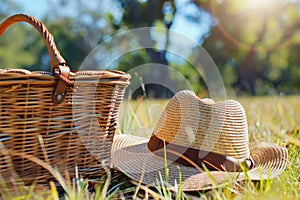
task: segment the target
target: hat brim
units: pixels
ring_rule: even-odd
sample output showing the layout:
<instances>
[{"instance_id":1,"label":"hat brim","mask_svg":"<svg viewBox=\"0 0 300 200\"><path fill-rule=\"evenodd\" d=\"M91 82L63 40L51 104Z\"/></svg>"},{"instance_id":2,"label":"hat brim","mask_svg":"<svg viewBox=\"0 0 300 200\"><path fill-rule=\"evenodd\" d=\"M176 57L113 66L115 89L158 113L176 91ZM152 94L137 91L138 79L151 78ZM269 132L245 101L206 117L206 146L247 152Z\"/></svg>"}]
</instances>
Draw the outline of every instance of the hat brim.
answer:
<instances>
[{"instance_id":1,"label":"hat brim","mask_svg":"<svg viewBox=\"0 0 300 200\"><path fill-rule=\"evenodd\" d=\"M144 184L151 185L157 185L162 182L166 183L167 181L170 188L176 187L176 184L180 184L183 191L194 191L211 189L216 187L220 184L227 180L241 181L247 178L251 180L257 180L273 178L279 176L284 170L286 168L288 156L287 149L279 146L267 143L259 143L252 145L250 149L251 155L255 163L255 167L247 172L241 172L207 171L197 169L193 167L182 165L169 160L165 163L165 159L158 156L150 152L147 148L147 144L150 139L129 135L121 134L119 135L115 135L112 147L111 162L113 167L114 167L121 171L129 177ZM168 169L167 173L164 169Z\"/></svg>"}]
</instances>

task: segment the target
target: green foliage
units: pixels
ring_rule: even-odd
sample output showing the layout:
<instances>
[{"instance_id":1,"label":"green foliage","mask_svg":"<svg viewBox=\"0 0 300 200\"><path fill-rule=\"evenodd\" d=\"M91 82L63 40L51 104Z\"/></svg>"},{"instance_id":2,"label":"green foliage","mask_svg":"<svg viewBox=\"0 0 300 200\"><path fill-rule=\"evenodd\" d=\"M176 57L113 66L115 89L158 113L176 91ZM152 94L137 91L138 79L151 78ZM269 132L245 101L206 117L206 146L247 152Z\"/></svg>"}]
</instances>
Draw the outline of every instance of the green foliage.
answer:
<instances>
[{"instance_id":1,"label":"green foliage","mask_svg":"<svg viewBox=\"0 0 300 200\"><path fill-rule=\"evenodd\" d=\"M299 91L298 82L295 77L300 69L294 67L299 65L300 60L296 56L296 50L299 45L299 34L298 30L300 18L300 14L297 8L298 1L282 1L278 0L270 1L241 1L227 0L225 1L201 1L200 6L204 6L211 11L217 20L217 25L212 29L212 33L204 43L204 47L211 55L222 73L225 83L228 88L234 87L237 91L252 92L252 94L272 94L272 91L288 93L292 94ZM227 76L228 71L232 72L231 76ZM225 80L229 77L230 80Z\"/></svg>"},{"instance_id":2,"label":"green foliage","mask_svg":"<svg viewBox=\"0 0 300 200\"><path fill-rule=\"evenodd\" d=\"M145 50L136 50L136 51L128 53L129 54L124 55L117 61L116 61L118 64L117 68L122 71L128 72L131 69L135 67L137 67L141 65L149 63L150 59Z\"/></svg>"},{"instance_id":3,"label":"green foliage","mask_svg":"<svg viewBox=\"0 0 300 200\"><path fill-rule=\"evenodd\" d=\"M30 40L30 35L32 32L25 27L21 25L16 25L16 27L9 28L2 36L0 39L0 67L3 68L21 68L25 66L29 66L35 63L37 60L36 56L34 56L34 52L30 52L25 49L26 45L28 45L28 40Z\"/></svg>"},{"instance_id":4,"label":"green foliage","mask_svg":"<svg viewBox=\"0 0 300 200\"><path fill-rule=\"evenodd\" d=\"M185 78L191 85L196 94L200 94L201 96L206 95L206 93L207 89L204 81L199 73L196 68L187 62L184 62L184 64L178 64L175 62L171 62L170 65L171 66L178 72L185 77ZM177 88L182 90L188 88L181 88L187 86L181 82L177 81L176 83L176 80L178 77L175 76L174 78L172 77L170 77L176 84L177 82Z\"/></svg>"},{"instance_id":5,"label":"green foliage","mask_svg":"<svg viewBox=\"0 0 300 200\"><path fill-rule=\"evenodd\" d=\"M83 30L77 25L76 19L70 18L62 18L64 19L47 22L45 19L48 28L54 36L57 46L62 55L65 59L72 70L78 70L81 63L87 55L91 49L91 47L86 41Z\"/></svg>"},{"instance_id":6,"label":"green foliage","mask_svg":"<svg viewBox=\"0 0 300 200\"><path fill-rule=\"evenodd\" d=\"M208 11L215 17L216 25L209 34L203 45L218 66L228 91L234 92L238 95L251 93L260 95L278 93L294 94L300 92L300 60L298 55L300 40L298 28L300 24L300 15L297 6L300 1L267 0L263 2L246 0L242 1L227 0L223 1L212 1L202 0L189 2L178 7L177 1L130 1L126 0L104 1L91 1L89 5L81 0L68 1L62 0L51 1L44 18L42 20L54 36L59 50L72 69L77 70L84 59L92 49L106 38L120 31L132 28L150 26L172 28L174 20L182 17L192 22L200 20L181 11L193 4ZM50 70L47 50L40 37L33 28L26 25L13 25L0 39L0 67L27 68L31 70ZM135 52L130 55L125 55L114 65L121 70L128 71L136 66L151 62L169 65L185 76L197 92L204 92L205 84L186 63L177 63L166 57L165 52L155 49ZM8 0L2 0L0 10L0 20L4 21L10 11L18 9L20 6ZM153 47L158 46L158 41L152 38ZM168 78L173 82L171 75L167 75L163 78ZM166 32L161 34L167 36ZM77 11L72 13L72 9Z\"/></svg>"}]
</instances>

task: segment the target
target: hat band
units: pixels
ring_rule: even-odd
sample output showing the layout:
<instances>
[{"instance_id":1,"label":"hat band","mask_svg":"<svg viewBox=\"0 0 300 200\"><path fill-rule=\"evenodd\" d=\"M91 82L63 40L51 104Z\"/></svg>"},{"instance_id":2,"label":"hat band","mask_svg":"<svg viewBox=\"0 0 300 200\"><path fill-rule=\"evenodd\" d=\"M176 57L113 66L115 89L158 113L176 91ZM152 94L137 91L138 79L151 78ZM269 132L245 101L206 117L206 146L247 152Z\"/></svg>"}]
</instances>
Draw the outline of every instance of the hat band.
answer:
<instances>
[{"instance_id":1,"label":"hat band","mask_svg":"<svg viewBox=\"0 0 300 200\"><path fill-rule=\"evenodd\" d=\"M171 160L177 163L182 164L188 166L192 166L196 165L201 168L203 168L203 165L210 170L226 171L230 172L234 172L241 171L243 165L248 169L253 168L255 164L251 157L243 160L208 151L200 150L195 149L174 144L166 142L158 137L153 133L148 143L148 149L153 153L161 157L164 157L164 145L166 148L166 153L168 160Z\"/></svg>"}]
</instances>

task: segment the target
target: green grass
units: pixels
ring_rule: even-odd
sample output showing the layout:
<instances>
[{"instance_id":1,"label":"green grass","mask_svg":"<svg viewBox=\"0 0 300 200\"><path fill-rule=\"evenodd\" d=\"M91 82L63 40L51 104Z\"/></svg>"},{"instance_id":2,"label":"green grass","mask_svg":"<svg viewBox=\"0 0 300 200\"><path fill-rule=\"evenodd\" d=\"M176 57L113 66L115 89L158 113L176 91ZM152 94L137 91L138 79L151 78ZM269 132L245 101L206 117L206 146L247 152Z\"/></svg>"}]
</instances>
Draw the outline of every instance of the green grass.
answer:
<instances>
[{"instance_id":1,"label":"green grass","mask_svg":"<svg viewBox=\"0 0 300 200\"><path fill-rule=\"evenodd\" d=\"M299 131L300 125L300 111L298 111L300 100L300 96L277 96L273 97L269 96L267 97L242 97L237 99L244 107L246 112L249 132L250 142L265 141L288 147L289 155L289 163L284 173L278 178L257 183L251 181L247 184L237 188L232 184L211 191L205 192L199 197L202 199L226 199L234 197L236 199L300 199L300 135ZM143 101L139 101L125 102L127 109L121 116L125 123L120 123L121 132L137 135L141 135L150 136L157 120L151 120L154 113L161 113L164 107L167 105L168 101L161 101L157 100L151 101L147 100ZM124 118L131 118L130 124Z\"/></svg>"},{"instance_id":2,"label":"green grass","mask_svg":"<svg viewBox=\"0 0 300 200\"><path fill-rule=\"evenodd\" d=\"M243 97L238 99L245 108L248 122L250 142L259 141L265 141L274 143L283 146L287 146L289 153L289 161L286 169L281 176L275 179L255 182L247 180L236 185L233 180L228 180L227 184L222 185L215 189L208 191L202 191L190 193L186 193L182 192L179 185L176 192L171 192L170 189L162 184L165 180L158 180L159 186L155 187L149 187L129 179L120 172L113 170L107 170L107 174L99 180L95 181L82 179L79 177L73 181L59 180L65 189L58 187L51 183L51 188L37 192L34 186L31 187L19 186L19 192L17 196L15 192L4 192L5 185L0 185L0 191L2 199L39 199L43 200L48 199L68 199L72 200L83 199L126 199L130 198L143 199L232 199L300 199L300 135L299 131L300 125L300 113L299 109L300 96L279 97ZM120 116L119 126L120 132L149 137L164 107L167 105L168 101L160 100L140 100L136 101L124 101ZM49 168L57 177L61 177L59 173L50 166Z\"/></svg>"}]
</instances>

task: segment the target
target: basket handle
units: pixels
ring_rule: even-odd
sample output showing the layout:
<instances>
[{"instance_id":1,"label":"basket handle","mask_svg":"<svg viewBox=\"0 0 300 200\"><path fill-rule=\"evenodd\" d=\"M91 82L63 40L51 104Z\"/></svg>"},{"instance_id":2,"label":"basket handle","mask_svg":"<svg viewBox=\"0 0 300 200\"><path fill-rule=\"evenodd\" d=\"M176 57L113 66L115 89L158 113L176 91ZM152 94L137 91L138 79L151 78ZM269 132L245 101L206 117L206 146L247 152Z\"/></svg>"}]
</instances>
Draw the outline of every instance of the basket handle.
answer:
<instances>
[{"instance_id":1,"label":"basket handle","mask_svg":"<svg viewBox=\"0 0 300 200\"><path fill-rule=\"evenodd\" d=\"M73 85L73 82L69 80L70 70L65 61L58 50L54 41L54 38L42 22L34 18L34 17L23 14L17 14L8 18L0 24L0 37L9 26L17 22L26 22L32 25L41 35L48 50L48 53L50 57L50 64L53 71L53 74L58 80L52 95L52 99L53 103L57 104L62 103L65 97L67 90L69 86Z\"/></svg>"}]
</instances>

